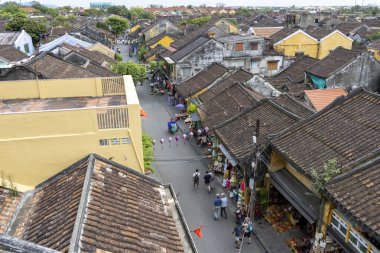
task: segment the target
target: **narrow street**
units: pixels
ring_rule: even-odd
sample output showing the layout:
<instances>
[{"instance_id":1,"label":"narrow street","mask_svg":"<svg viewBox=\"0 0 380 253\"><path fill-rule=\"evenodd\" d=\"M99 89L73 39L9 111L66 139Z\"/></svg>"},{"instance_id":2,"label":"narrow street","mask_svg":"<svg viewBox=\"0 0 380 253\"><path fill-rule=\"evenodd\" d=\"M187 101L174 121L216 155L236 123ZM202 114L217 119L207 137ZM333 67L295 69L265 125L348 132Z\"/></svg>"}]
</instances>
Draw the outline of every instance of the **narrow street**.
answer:
<instances>
[{"instance_id":1,"label":"narrow street","mask_svg":"<svg viewBox=\"0 0 380 253\"><path fill-rule=\"evenodd\" d=\"M232 232L235 225L233 212L235 208L231 205L228 211L228 219L222 219L218 221L213 221L213 215L212 206L215 194L222 191L221 187L218 183L214 182L214 188L211 194L207 193L202 180L206 170L205 166L201 161L197 160L198 154L192 145L181 138L177 146L173 137L170 147L168 141L170 135L167 131L167 122L176 109L172 107L167 106L167 95L163 96L149 95L149 88L147 84L136 87L142 107L149 116L142 119L143 130L156 141L154 155L155 157L165 161L154 162L155 173L151 176L165 183L171 183L179 197L178 198L190 230L202 225L206 226L202 229L204 237L200 239L192 233L193 238L200 253L204 253L208 252L213 253L218 252L223 253L238 252L234 246L234 239ZM265 252L258 242L253 237L252 246L250 246L245 242L241 252ZM194 190L192 186L192 174L197 167L201 172L201 178L199 190ZM165 140L162 146L159 141L162 137ZM191 157L196 157L192 161ZM185 160L182 158L190 158Z\"/></svg>"}]
</instances>

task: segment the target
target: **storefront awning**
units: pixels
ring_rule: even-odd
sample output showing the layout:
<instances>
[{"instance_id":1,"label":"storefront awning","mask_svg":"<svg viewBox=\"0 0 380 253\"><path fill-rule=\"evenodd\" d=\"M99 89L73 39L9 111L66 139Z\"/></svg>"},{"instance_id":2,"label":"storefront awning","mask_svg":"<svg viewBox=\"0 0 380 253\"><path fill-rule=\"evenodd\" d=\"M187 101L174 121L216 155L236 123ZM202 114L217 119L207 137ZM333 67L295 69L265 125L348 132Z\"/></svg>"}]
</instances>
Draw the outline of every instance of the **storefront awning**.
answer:
<instances>
[{"instance_id":1,"label":"storefront awning","mask_svg":"<svg viewBox=\"0 0 380 253\"><path fill-rule=\"evenodd\" d=\"M312 224L316 222L319 217L320 199L312 192L306 187L286 169L282 169L271 174L272 183L276 188L296 209Z\"/></svg>"},{"instance_id":2,"label":"storefront awning","mask_svg":"<svg viewBox=\"0 0 380 253\"><path fill-rule=\"evenodd\" d=\"M222 152L227 158L231 164L232 166L236 166L237 164L237 162L236 161L228 151L226 147L223 144L219 144L218 148L219 146L219 148Z\"/></svg>"}]
</instances>

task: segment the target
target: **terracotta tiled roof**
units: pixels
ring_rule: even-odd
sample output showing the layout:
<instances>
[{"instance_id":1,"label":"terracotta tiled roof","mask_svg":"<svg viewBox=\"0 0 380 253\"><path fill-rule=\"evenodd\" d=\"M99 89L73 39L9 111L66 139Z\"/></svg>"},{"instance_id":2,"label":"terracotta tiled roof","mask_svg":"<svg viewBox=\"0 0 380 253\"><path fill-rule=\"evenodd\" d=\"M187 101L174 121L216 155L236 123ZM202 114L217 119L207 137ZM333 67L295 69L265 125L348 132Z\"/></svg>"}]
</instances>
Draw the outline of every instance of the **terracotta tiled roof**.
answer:
<instances>
[{"instance_id":1,"label":"terracotta tiled roof","mask_svg":"<svg viewBox=\"0 0 380 253\"><path fill-rule=\"evenodd\" d=\"M337 178L328 184L326 188L328 195L334 202L338 209L342 211L346 214L353 220L366 229L368 233L374 235L378 238L380 238L380 187L380 160L378 157L376 162L376 160L368 165L353 168L352 172L338 176Z\"/></svg>"},{"instance_id":2,"label":"terracotta tiled roof","mask_svg":"<svg viewBox=\"0 0 380 253\"><path fill-rule=\"evenodd\" d=\"M337 97L341 96L345 96L347 95L347 91L343 88L337 88L333 89L326 89L320 90L322 89L312 90L306 90L305 93L305 99L309 101L312 106L318 111L322 110L324 108L334 101Z\"/></svg>"},{"instance_id":3,"label":"terracotta tiled roof","mask_svg":"<svg viewBox=\"0 0 380 253\"><path fill-rule=\"evenodd\" d=\"M260 136L259 145L265 148L269 141L268 134L278 134L297 122L300 118L290 113L268 99L264 99L254 106L245 110L232 119L215 128L215 134L222 142L233 156L240 162L246 161L252 155L252 138L255 134L256 119L260 119Z\"/></svg>"},{"instance_id":4,"label":"terracotta tiled roof","mask_svg":"<svg viewBox=\"0 0 380 253\"><path fill-rule=\"evenodd\" d=\"M2 187L0 187L0 234L5 234L11 222L11 220L16 211L17 207L21 200L21 195L17 197L14 197L10 195L10 193L9 189L6 189Z\"/></svg>"},{"instance_id":5,"label":"terracotta tiled roof","mask_svg":"<svg viewBox=\"0 0 380 253\"><path fill-rule=\"evenodd\" d=\"M272 99L274 103L275 103L282 107L288 111L302 118L307 118L314 114L315 112L312 108L302 101L300 101L294 98L290 95L286 93L285 94L281 94L281 95Z\"/></svg>"},{"instance_id":6,"label":"terracotta tiled roof","mask_svg":"<svg viewBox=\"0 0 380 253\"><path fill-rule=\"evenodd\" d=\"M317 62L319 60L308 56L302 56L289 66L278 74L276 76L277 78L284 77L289 77L292 81L296 83L303 82L305 78L305 71L311 66Z\"/></svg>"},{"instance_id":7,"label":"terracotta tiled roof","mask_svg":"<svg viewBox=\"0 0 380 253\"><path fill-rule=\"evenodd\" d=\"M167 188L157 181L126 167L94 154L79 161L75 164L44 182L37 187L30 201L32 206L23 221L19 223L16 235L23 239L58 251L65 252L72 248L74 252L184 252L184 240L189 246L188 229L180 239L178 231L180 225L173 217L173 212L176 212L171 194L167 192Z\"/></svg>"},{"instance_id":8,"label":"terracotta tiled roof","mask_svg":"<svg viewBox=\"0 0 380 253\"><path fill-rule=\"evenodd\" d=\"M120 76L120 74L117 74L106 68L96 63L93 63L91 62L87 64L88 65L84 68L98 75L103 77Z\"/></svg>"},{"instance_id":9,"label":"terracotta tiled roof","mask_svg":"<svg viewBox=\"0 0 380 253\"><path fill-rule=\"evenodd\" d=\"M269 38L272 44L274 44L289 36L290 35L299 30L300 29L291 29L285 28L271 35Z\"/></svg>"},{"instance_id":10,"label":"terracotta tiled roof","mask_svg":"<svg viewBox=\"0 0 380 253\"><path fill-rule=\"evenodd\" d=\"M218 63L213 63L192 77L183 82L179 84L175 87L179 94L185 98L191 97L193 95L207 87L213 83L219 78L228 72L228 68Z\"/></svg>"},{"instance_id":11,"label":"terracotta tiled roof","mask_svg":"<svg viewBox=\"0 0 380 253\"><path fill-rule=\"evenodd\" d=\"M11 46L7 46L7 47L0 48L0 58L2 58L8 60L9 62L13 62L18 61L29 57L27 55Z\"/></svg>"},{"instance_id":12,"label":"terracotta tiled roof","mask_svg":"<svg viewBox=\"0 0 380 253\"><path fill-rule=\"evenodd\" d=\"M380 50L380 40L373 42L369 45L368 46L369 49Z\"/></svg>"},{"instance_id":13,"label":"terracotta tiled roof","mask_svg":"<svg viewBox=\"0 0 380 253\"><path fill-rule=\"evenodd\" d=\"M227 76L213 85L210 89L206 90L204 93L200 94L198 98L204 103L212 99L225 90L229 89L232 86L236 83L243 83L251 79L253 75L243 69L239 68L231 74Z\"/></svg>"},{"instance_id":14,"label":"terracotta tiled roof","mask_svg":"<svg viewBox=\"0 0 380 253\"><path fill-rule=\"evenodd\" d=\"M282 27L253 27L253 31L255 35L260 36L264 36L262 37L268 38L274 34L278 32L284 28Z\"/></svg>"},{"instance_id":15,"label":"terracotta tiled roof","mask_svg":"<svg viewBox=\"0 0 380 253\"><path fill-rule=\"evenodd\" d=\"M279 152L296 168L311 178L311 169L319 171L323 168L323 164L336 157L338 163L345 172L356 163L372 155L379 150L380 136L380 95L366 91L365 89L357 89L344 98L342 97L309 118L290 128L272 141L273 148Z\"/></svg>"},{"instance_id":16,"label":"terracotta tiled roof","mask_svg":"<svg viewBox=\"0 0 380 253\"><path fill-rule=\"evenodd\" d=\"M38 73L42 74L45 78L49 79L74 78L99 77L100 75L94 73L88 70L70 63L59 58L55 56L51 53L44 53L37 56L30 61L24 64L28 67L33 70L36 69Z\"/></svg>"},{"instance_id":17,"label":"terracotta tiled roof","mask_svg":"<svg viewBox=\"0 0 380 253\"><path fill-rule=\"evenodd\" d=\"M336 72L355 60L361 53L361 52L349 50L341 47L339 47L334 50L327 56L310 67L305 71L306 73L318 76L323 78L327 78L331 76Z\"/></svg>"},{"instance_id":18,"label":"terracotta tiled roof","mask_svg":"<svg viewBox=\"0 0 380 253\"><path fill-rule=\"evenodd\" d=\"M265 80L270 83L273 87L280 91L282 91L285 86L292 83L292 80L287 76L284 77L268 78L265 79Z\"/></svg>"},{"instance_id":19,"label":"terracotta tiled roof","mask_svg":"<svg viewBox=\"0 0 380 253\"><path fill-rule=\"evenodd\" d=\"M252 93L255 93L242 85L242 84L236 83L227 89L223 90L210 100L203 104L198 108L198 112L202 120L202 125L206 126L213 130L215 126L219 125L229 119L240 113L241 111L254 105L258 102L257 97Z\"/></svg>"},{"instance_id":20,"label":"terracotta tiled roof","mask_svg":"<svg viewBox=\"0 0 380 253\"><path fill-rule=\"evenodd\" d=\"M21 32L3 32L1 33L0 34L0 45L3 46L14 46L14 44L17 39L21 34Z\"/></svg>"}]
</instances>

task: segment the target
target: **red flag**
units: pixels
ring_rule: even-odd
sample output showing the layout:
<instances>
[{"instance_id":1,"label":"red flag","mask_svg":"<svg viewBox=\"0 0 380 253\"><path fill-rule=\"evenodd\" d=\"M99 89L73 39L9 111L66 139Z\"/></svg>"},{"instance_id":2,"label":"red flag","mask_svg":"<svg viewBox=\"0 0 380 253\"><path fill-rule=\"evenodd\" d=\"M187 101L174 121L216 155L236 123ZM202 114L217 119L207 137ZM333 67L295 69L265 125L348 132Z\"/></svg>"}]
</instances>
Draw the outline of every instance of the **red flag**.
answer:
<instances>
[{"instance_id":1,"label":"red flag","mask_svg":"<svg viewBox=\"0 0 380 253\"><path fill-rule=\"evenodd\" d=\"M194 233L200 238L202 238L203 234L202 235L202 230L201 230L204 225L201 226L193 230Z\"/></svg>"}]
</instances>

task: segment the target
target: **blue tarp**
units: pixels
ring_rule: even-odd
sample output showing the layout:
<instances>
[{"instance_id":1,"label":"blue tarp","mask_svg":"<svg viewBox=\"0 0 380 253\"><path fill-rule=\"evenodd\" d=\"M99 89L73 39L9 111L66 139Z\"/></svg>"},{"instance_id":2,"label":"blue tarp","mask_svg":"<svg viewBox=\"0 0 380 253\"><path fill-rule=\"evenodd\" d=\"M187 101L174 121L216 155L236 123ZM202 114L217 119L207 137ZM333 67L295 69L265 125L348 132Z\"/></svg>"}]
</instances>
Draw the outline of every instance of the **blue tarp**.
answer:
<instances>
[{"instance_id":1,"label":"blue tarp","mask_svg":"<svg viewBox=\"0 0 380 253\"><path fill-rule=\"evenodd\" d=\"M325 79L312 75L309 74L308 76L311 78L312 82L314 85L316 89L322 89L326 88L326 79Z\"/></svg>"}]
</instances>

